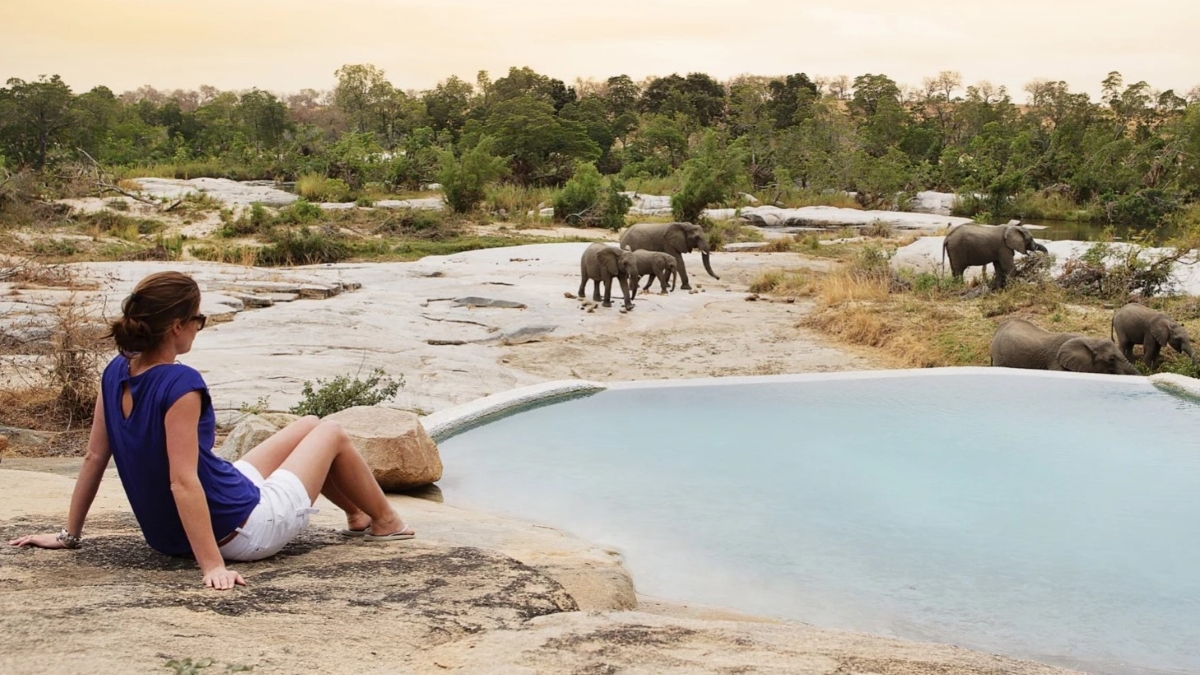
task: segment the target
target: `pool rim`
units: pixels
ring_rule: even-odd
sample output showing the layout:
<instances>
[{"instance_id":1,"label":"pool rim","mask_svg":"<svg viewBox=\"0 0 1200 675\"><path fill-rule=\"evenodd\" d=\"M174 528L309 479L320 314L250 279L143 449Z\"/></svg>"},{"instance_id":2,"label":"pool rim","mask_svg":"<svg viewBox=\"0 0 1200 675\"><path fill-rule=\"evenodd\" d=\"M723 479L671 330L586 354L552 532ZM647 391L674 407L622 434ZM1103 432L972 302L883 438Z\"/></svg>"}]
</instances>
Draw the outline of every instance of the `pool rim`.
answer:
<instances>
[{"instance_id":1,"label":"pool rim","mask_svg":"<svg viewBox=\"0 0 1200 675\"><path fill-rule=\"evenodd\" d=\"M958 367L839 371L787 374L602 382L583 380L558 380L507 390L448 408L422 417L421 422L427 433L437 443L465 431L515 413L575 398L584 397L607 390L627 390L661 388L731 386L752 384L813 382L969 375L988 377L1068 378L1095 381L1106 381L1125 386L1151 387L1169 395L1200 401L1200 380L1169 373L1159 373L1148 377L976 366Z\"/></svg>"}]
</instances>

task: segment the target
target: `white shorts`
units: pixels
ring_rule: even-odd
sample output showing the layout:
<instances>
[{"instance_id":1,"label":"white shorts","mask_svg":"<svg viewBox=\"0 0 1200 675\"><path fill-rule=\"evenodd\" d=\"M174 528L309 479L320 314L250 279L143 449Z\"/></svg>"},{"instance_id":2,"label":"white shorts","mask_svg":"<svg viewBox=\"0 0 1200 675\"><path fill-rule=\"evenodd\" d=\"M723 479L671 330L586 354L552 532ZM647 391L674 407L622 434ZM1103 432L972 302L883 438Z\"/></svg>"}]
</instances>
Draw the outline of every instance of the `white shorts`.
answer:
<instances>
[{"instance_id":1,"label":"white shorts","mask_svg":"<svg viewBox=\"0 0 1200 675\"><path fill-rule=\"evenodd\" d=\"M219 548L224 559L238 561L255 561L274 555L308 526L310 516L320 510L313 508L304 484L294 473L281 469L275 471L266 480L253 465L240 459L233 465L260 489L260 501L243 526L236 529L234 538Z\"/></svg>"}]
</instances>

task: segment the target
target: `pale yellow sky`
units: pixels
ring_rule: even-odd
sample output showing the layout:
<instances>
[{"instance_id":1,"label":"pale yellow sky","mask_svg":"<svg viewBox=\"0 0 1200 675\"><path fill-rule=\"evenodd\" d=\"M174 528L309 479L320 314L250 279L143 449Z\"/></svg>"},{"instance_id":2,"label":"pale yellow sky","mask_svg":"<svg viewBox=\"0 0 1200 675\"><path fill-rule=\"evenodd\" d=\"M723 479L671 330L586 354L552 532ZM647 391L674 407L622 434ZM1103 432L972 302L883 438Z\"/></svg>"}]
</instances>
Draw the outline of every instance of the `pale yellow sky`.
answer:
<instances>
[{"instance_id":1,"label":"pale yellow sky","mask_svg":"<svg viewBox=\"0 0 1200 675\"><path fill-rule=\"evenodd\" d=\"M423 89L452 74L472 81L480 68L499 78L512 66L527 66L570 83L577 77L601 79L624 72L635 78L700 71L721 79L744 73L772 75L800 72L816 75L882 73L911 86L941 70L959 70L967 84L987 79L1018 94L1025 83L1036 78L1065 79L1075 89L1096 93L1109 70L1122 71L1127 82L1146 80L1153 88L1186 91L1200 82L1200 3L1196 0L595 0L81 0L0 0L0 80L59 73L77 92L101 83L119 92L147 84L161 89L194 88L207 83L224 90L257 87L280 93L332 87L336 68L348 63L372 63L385 69L391 82L404 89Z\"/></svg>"}]
</instances>

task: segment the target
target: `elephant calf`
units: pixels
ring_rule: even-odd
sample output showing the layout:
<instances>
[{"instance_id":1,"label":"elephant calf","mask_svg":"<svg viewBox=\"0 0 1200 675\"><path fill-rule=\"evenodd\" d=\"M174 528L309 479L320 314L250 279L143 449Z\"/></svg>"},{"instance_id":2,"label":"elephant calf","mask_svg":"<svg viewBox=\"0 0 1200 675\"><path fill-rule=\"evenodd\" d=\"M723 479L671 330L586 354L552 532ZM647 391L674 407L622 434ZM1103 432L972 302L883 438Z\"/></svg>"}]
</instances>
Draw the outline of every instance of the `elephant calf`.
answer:
<instances>
[{"instance_id":1,"label":"elephant calf","mask_svg":"<svg viewBox=\"0 0 1200 675\"><path fill-rule=\"evenodd\" d=\"M677 269L674 257L668 253L644 250L633 251L637 275L632 281L632 297L635 298L642 275L648 275L644 291L648 291L656 278L660 281L661 293L666 294L668 290L668 279L670 283L670 290L674 292Z\"/></svg>"},{"instance_id":2,"label":"elephant calf","mask_svg":"<svg viewBox=\"0 0 1200 675\"><path fill-rule=\"evenodd\" d=\"M611 289L613 277L617 279L622 292L625 309L632 309L630 290L629 286L631 282L636 286L637 280L636 263L632 252L599 243L593 243L586 248L581 258L581 282L577 297L584 298L587 281L593 280L593 300L601 302L604 307L611 307ZM604 283L604 294L602 300L600 292L600 283Z\"/></svg>"},{"instance_id":3,"label":"elephant calf","mask_svg":"<svg viewBox=\"0 0 1200 675\"><path fill-rule=\"evenodd\" d=\"M1110 336L1114 339L1123 354L1129 361L1133 361L1133 345L1143 344L1143 360L1152 371L1160 364L1160 350L1168 344L1177 351L1190 357L1194 366L1197 361L1186 329L1165 314L1136 303L1130 303L1116 310L1112 319Z\"/></svg>"},{"instance_id":4,"label":"elephant calf","mask_svg":"<svg viewBox=\"0 0 1200 675\"><path fill-rule=\"evenodd\" d=\"M1130 375L1139 373L1120 352L1112 341L1066 333L1049 332L1023 319L1012 318L1004 321L998 327L990 344L991 366L1002 367Z\"/></svg>"},{"instance_id":5,"label":"elephant calf","mask_svg":"<svg viewBox=\"0 0 1200 675\"><path fill-rule=\"evenodd\" d=\"M967 267L993 264L995 271L995 283L998 288L1004 288L1008 276L1015 270L1014 253L1028 254L1035 251L1047 251L1045 247L1035 241L1028 229L1019 225L992 226L972 224L963 224L953 229L945 238L943 244L943 266L949 256L952 276L961 279Z\"/></svg>"}]
</instances>

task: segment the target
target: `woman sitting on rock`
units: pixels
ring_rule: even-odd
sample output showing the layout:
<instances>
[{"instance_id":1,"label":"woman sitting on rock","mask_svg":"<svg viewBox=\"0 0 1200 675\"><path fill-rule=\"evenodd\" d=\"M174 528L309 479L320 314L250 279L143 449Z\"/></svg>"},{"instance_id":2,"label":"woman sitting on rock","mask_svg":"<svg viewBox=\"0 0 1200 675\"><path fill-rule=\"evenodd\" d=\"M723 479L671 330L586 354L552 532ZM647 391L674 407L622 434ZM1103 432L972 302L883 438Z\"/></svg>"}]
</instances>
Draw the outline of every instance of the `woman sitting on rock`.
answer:
<instances>
[{"instance_id":1,"label":"woman sitting on rock","mask_svg":"<svg viewBox=\"0 0 1200 675\"><path fill-rule=\"evenodd\" d=\"M307 526L316 495L323 494L347 513L348 528L341 533L374 542L407 539L415 536L386 499L365 460L338 424L307 416L285 427L232 464L213 453L216 418L208 389L199 372L175 361L177 356L188 352L207 319L200 311L200 290L192 278L177 272L161 272L144 278L122 305L122 314L110 328L120 353L105 367L85 458L73 491L66 527L58 534L27 535L11 541L11 545L74 549L80 545L82 529L111 455L131 506L148 544L164 554L196 558L206 586L223 591L245 583L240 574L225 567L225 560L252 561L273 555Z\"/></svg>"}]
</instances>

